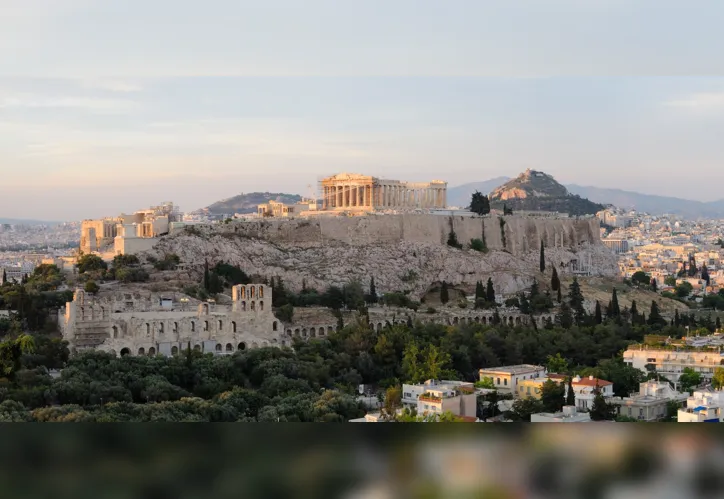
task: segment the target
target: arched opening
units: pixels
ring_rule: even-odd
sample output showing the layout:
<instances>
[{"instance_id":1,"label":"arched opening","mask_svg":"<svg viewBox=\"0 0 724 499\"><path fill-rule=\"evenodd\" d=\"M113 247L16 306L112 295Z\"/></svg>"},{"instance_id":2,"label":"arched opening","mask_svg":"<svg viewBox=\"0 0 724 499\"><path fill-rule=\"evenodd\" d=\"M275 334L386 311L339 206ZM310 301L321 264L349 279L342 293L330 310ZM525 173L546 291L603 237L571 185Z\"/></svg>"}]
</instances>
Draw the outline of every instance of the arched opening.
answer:
<instances>
[{"instance_id":1,"label":"arched opening","mask_svg":"<svg viewBox=\"0 0 724 499\"><path fill-rule=\"evenodd\" d=\"M264 296L264 290L263 286L260 286L259 289L259 298L263 298Z\"/></svg>"},{"instance_id":2,"label":"arched opening","mask_svg":"<svg viewBox=\"0 0 724 499\"><path fill-rule=\"evenodd\" d=\"M149 356L152 356L156 354L155 348L154 347L150 347L148 353Z\"/></svg>"},{"instance_id":3,"label":"arched opening","mask_svg":"<svg viewBox=\"0 0 724 499\"><path fill-rule=\"evenodd\" d=\"M241 288L241 298L246 298L246 288L247 287L243 286Z\"/></svg>"},{"instance_id":4,"label":"arched opening","mask_svg":"<svg viewBox=\"0 0 724 499\"><path fill-rule=\"evenodd\" d=\"M516 317L515 321L516 325L521 325L521 319L520 317Z\"/></svg>"},{"instance_id":5,"label":"arched opening","mask_svg":"<svg viewBox=\"0 0 724 499\"><path fill-rule=\"evenodd\" d=\"M312 337L316 337L316 330L313 326L311 329L310 327L310 336Z\"/></svg>"},{"instance_id":6,"label":"arched opening","mask_svg":"<svg viewBox=\"0 0 724 499\"><path fill-rule=\"evenodd\" d=\"M164 327L164 323L160 323L159 326L159 334L164 334L165 329Z\"/></svg>"},{"instance_id":7,"label":"arched opening","mask_svg":"<svg viewBox=\"0 0 724 499\"><path fill-rule=\"evenodd\" d=\"M202 312L204 315L208 315L209 313L209 305L207 304L203 304L202 308Z\"/></svg>"},{"instance_id":8,"label":"arched opening","mask_svg":"<svg viewBox=\"0 0 724 499\"><path fill-rule=\"evenodd\" d=\"M225 347L225 351L228 352L233 352L233 347L231 343L227 343Z\"/></svg>"},{"instance_id":9,"label":"arched opening","mask_svg":"<svg viewBox=\"0 0 724 499\"><path fill-rule=\"evenodd\" d=\"M513 317L510 317L509 320L509 325L512 326L514 325L514 321Z\"/></svg>"},{"instance_id":10,"label":"arched opening","mask_svg":"<svg viewBox=\"0 0 724 499\"><path fill-rule=\"evenodd\" d=\"M123 357L129 355L130 355L130 349L128 348L123 348L120 352L121 357Z\"/></svg>"},{"instance_id":11,"label":"arched opening","mask_svg":"<svg viewBox=\"0 0 724 499\"><path fill-rule=\"evenodd\" d=\"M235 333L237 332L237 326L235 321L232 321L231 326L232 328L232 332Z\"/></svg>"},{"instance_id":12,"label":"arched opening","mask_svg":"<svg viewBox=\"0 0 724 499\"><path fill-rule=\"evenodd\" d=\"M117 355L116 351L112 349L109 353L114 357L118 356Z\"/></svg>"},{"instance_id":13,"label":"arched opening","mask_svg":"<svg viewBox=\"0 0 724 499\"><path fill-rule=\"evenodd\" d=\"M177 355L178 353L178 348L177 346L173 346L171 349L171 354L173 355Z\"/></svg>"},{"instance_id":14,"label":"arched opening","mask_svg":"<svg viewBox=\"0 0 724 499\"><path fill-rule=\"evenodd\" d=\"M250 309L251 311L255 311L255 303L256 302L252 301L250 303Z\"/></svg>"},{"instance_id":15,"label":"arched opening","mask_svg":"<svg viewBox=\"0 0 724 499\"><path fill-rule=\"evenodd\" d=\"M246 348L246 343L242 342L238 344L238 350L241 351L245 350Z\"/></svg>"},{"instance_id":16,"label":"arched opening","mask_svg":"<svg viewBox=\"0 0 724 499\"><path fill-rule=\"evenodd\" d=\"M195 332L196 331L195 328L195 321L191 321L191 332Z\"/></svg>"},{"instance_id":17,"label":"arched opening","mask_svg":"<svg viewBox=\"0 0 724 499\"><path fill-rule=\"evenodd\" d=\"M297 328L294 330L294 334L297 336L299 336L300 332L299 328Z\"/></svg>"},{"instance_id":18,"label":"arched opening","mask_svg":"<svg viewBox=\"0 0 724 499\"><path fill-rule=\"evenodd\" d=\"M151 331L149 322L145 324L146 331L146 335L149 336Z\"/></svg>"},{"instance_id":19,"label":"arched opening","mask_svg":"<svg viewBox=\"0 0 724 499\"><path fill-rule=\"evenodd\" d=\"M203 330L204 331L208 331L209 327L209 325L208 321L204 321Z\"/></svg>"},{"instance_id":20,"label":"arched opening","mask_svg":"<svg viewBox=\"0 0 724 499\"><path fill-rule=\"evenodd\" d=\"M273 331L277 331L278 329L278 324L275 320L272 325L273 327Z\"/></svg>"},{"instance_id":21,"label":"arched opening","mask_svg":"<svg viewBox=\"0 0 724 499\"><path fill-rule=\"evenodd\" d=\"M249 298L251 299L255 298L255 290L253 286L252 286L249 288L250 290Z\"/></svg>"},{"instance_id":22,"label":"arched opening","mask_svg":"<svg viewBox=\"0 0 724 499\"><path fill-rule=\"evenodd\" d=\"M453 319L453 323L454 325L458 325L459 321L457 317L456 317L454 318Z\"/></svg>"},{"instance_id":23,"label":"arched opening","mask_svg":"<svg viewBox=\"0 0 724 499\"><path fill-rule=\"evenodd\" d=\"M265 302L261 301L259 303L259 310L262 311L264 310L264 303Z\"/></svg>"},{"instance_id":24,"label":"arched opening","mask_svg":"<svg viewBox=\"0 0 724 499\"><path fill-rule=\"evenodd\" d=\"M174 333L178 333L178 322L174 322L173 329L173 331Z\"/></svg>"},{"instance_id":25,"label":"arched opening","mask_svg":"<svg viewBox=\"0 0 724 499\"><path fill-rule=\"evenodd\" d=\"M251 349L255 349L259 348L259 346L257 342L252 342L251 347Z\"/></svg>"},{"instance_id":26,"label":"arched opening","mask_svg":"<svg viewBox=\"0 0 724 499\"><path fill-rule=\"evenodd\" d=\"M325 329L324 327L320 327L319 330L319 336L324 336L325 334Z\"/></svg>"},{"instance_id":27,"label":"arched opening","mask_svg":"<svg viewBox=\"0 0 724 499\"><path fill-rule=\"evenodd\" d=\"M145 349L142 347L138 349L138 355L145 355Z\"/></svg>"},{"instance_id":28,"label":"arched opening","mask_svg":"<svg viewBox=\"0 0 724 499\"><path fill-rule=\"evenodd\" d=\"M218 320L218 331L222 331L223 329L223 322L222 320Z\"/></svg>"},{"instance_id":29,"label":"arched opening","mask_svg":"<svg viewBox=\"0 0 724 499\"><path fill-rule=\"evenodd\" d=\"M487 319L486 317L482 317L482 324L485 325L487 324Z\"/></svg>"},{"instance_id":30,"label":"arched opening","mask_svg":"<svg viewBox=\"0 0 724 499\"><path fill-rule=\"evenodd\" d=\"M281 341L281 346L284 347L286 346L286 341L284 340Z\"/></svg>"},{"instance_id":31,"label":"arched opening","mask_svg":"<svg viewBox=\"0 0 724 499\"><path fill-rule=\"evenodd\" d=\"M118 328L117 326L113 326L112 329L112 337L115 339L119 338L118 337Z\"/></svg>"},{"instance_id":32,"label":"arched opening","mask_svg":"<svg viewBox=\"0 0 724 499\"><path fill-rule=\"evenodd\" d=\"M241 304L242 311L246 311L246 301L242 301Z\"/></svg>"},{"instance_id":33,"label":"arched opening","mask_svg":"<svg viewBox=\"0 0 724 499\"><path fill-rule=\"evenodd\" d=\"M196 351L200 351L201 350L201 346L198 344L197 343L194 347L195 352Z\"/></svg>"},{"instance_id":34,"label":"arched opening","mask_svg":"<svg viewBox=\"0 0 724 499\"><path fill-rule=\"evenodd\" d=\"M382 323L378 323L377 326L377 331L381 331L383 327L383 324Z\"/></svg>"},{"instance_id":35,"label":"arched opening","mask_svg":"<svg viewBox=\"0 0 724 499\"><path fill-rule=\"evenodd\" d=\"M222 352L222 345L220 344L216 344L215 349L216 352Z\"/></svg>"},{"instance_id":36,"label":"arched opening","mask_svg":"<svg viewBox=\"0 0 724 499\"><path fill-rule=\"evenodd\" d=\"M287 329L286 332L287 336L291 337L292 335L292 331L291 329Z\"/></svg>"},{"instance_id":37,"label":"arched opening","mask_svg":"<svg viewBox=\"0 0 724 499\"><path fill-rule=\"evenodd\" d=\"M302 328L302 335L303 337L307 337L307 330L306 328Z\"/></svg>"}]
</instances>

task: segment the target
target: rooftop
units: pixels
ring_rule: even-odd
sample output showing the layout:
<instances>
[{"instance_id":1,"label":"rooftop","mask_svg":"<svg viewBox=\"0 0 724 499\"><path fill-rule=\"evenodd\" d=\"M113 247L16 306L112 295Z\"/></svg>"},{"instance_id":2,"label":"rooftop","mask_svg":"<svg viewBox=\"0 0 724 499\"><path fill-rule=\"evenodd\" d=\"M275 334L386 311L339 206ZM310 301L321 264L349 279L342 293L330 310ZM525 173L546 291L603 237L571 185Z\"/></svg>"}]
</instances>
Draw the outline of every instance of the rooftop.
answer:
<instances>
[{"instance_id":1,"label":"rooftop","mask_svg":"<svg viewBox=\"0 0 724 499\"><path fill-rule=\"evenodd\" d=\"M496 373L516 375L521 374L525 374L538 371L546 369L542 366L527 364L520 364L522 365L503 366L492 368L484 369L480 369L480 373Z\"/></svg>"}]
</instances>

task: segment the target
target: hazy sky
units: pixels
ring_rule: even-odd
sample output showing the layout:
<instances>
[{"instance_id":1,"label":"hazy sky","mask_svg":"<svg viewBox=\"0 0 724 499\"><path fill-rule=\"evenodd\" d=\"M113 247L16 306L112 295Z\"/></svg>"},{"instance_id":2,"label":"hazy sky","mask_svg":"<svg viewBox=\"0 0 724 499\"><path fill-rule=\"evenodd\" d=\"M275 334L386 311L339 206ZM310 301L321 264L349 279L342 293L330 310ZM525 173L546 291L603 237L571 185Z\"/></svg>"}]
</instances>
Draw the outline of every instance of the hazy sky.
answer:
<instances>
[{"instance_id":1,"label":"hazy sky","mask_svg":"<svg viewBox=\"0 0 724 499\"><path fill-rule=\"evenodd\" d=\"M512 176L529 167L552 173L559 181L708 200L723 198L724 116L723 1L551 0L512 1L344 0L124 0L0 0L0 218L80 219L127 212L170 199L188 211L242 192L266 190L306 193L323 176L349 171L415 181L442 179L453 185L505 175Z\"/></svg>"}]
</instances>

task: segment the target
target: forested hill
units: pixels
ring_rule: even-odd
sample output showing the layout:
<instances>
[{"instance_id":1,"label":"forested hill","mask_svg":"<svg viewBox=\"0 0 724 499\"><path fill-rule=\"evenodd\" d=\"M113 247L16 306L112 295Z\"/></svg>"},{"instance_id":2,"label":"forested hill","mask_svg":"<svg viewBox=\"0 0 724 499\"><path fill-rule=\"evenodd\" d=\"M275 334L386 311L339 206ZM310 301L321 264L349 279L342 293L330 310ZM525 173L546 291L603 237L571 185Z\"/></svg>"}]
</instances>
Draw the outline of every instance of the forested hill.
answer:
<instances>
[{"instance_id":1,"label":"forested hill","mask_svg":"<svg viewBox=\"0 0 724 499\"><path fill-rule=\"evenodd\" d=\"M238 195L212 204L205 209L211 214L221 215L223 214L246 213L253 213L257 211L257 206L271 200L282 202L286 204L293 204L301 201L302 197L296 194L263 192L254 192L250 193L242 193Z\"/></svg>"}]
</instances>

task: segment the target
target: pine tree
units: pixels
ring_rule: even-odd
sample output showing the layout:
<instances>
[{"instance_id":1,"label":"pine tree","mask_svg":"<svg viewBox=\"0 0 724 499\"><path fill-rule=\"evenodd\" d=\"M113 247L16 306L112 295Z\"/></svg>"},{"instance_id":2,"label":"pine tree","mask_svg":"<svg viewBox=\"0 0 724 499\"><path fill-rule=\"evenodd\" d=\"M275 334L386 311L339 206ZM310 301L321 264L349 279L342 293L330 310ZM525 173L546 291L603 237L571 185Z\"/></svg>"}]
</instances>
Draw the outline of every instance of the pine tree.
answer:
<instances>
[{"instance_id":1,"label":"pine tree","mask_svg":"<svg viewBox=\"0 0 724 499\"><path fill-rule=\"evenodd\" d=\"M551 289L554 291L558 291L560 288L560 282L557 271L555 267L553 267L551 281Z\"/></svg>"},{"instance_id":2,"label":"pine tree","mask_svg":"<svg viewBox=\"0 0 724 499\"><path fill-rule=\"evenodd\" d=\"M208 292L209 292L210 286L210 277L208 260L205 260L204 274L203 279L203 283L204 289Z\"/></svg>"},{"instance_id":3,"label":"pine tree","mask_svg":"<svg viewBox=\"0 0 724 499\"><path fill-rule=\"evenodd\" d=\"M593 421L611 420L614 418L615 408L605 400L599 387L597 385L594 391L594 397L592 406L590 412L590 416Z\"/></svg>"},{"instance_id":4,"label":"pine tree","mask_svg":"<svg viewBox=\"0 0 724 499\"><path fill-rule=\"evenodd\" d=\"M541 238L540 249L540 265L539 263L540 270L543 274L545 271L545 257L544 244L542 239Z\"/></svg>"},{"instance_id":5,"label":"pine tree","mask_svg":"<svg viewBox=\"0 0 724 499\"><path fill-rule=\"evenodd\" d=\"M617 291L615 287L613 290L611 302L611 308L610 312L612 316L617 318L620 317L620 310L618 301L617 296Z\"/></svg>"},{"instance_id":6,"label":"pine tree","mask_svg":"<svg viewBox=\"0 0 724 499\"><path fill-rule=\"evenodd\" d=\"M440 295L440 300L442 304L445 304L449 302L449 295L448 286L446 282L447 281L443 281L441 288Z\"/></svg>"},{"instance_id":7,"label":"pine tree","mask_svg":"<svg viewBox=\"0 0 724 499\"><path fill-rule=\"evenodd\" d=\"M370 302L373 303L377 303L378 301L378 297L376 292L376 288L374 279L373 275L370 280L369 295L370 293Z\"/></svg>"},{"instance_id":8,"label":"pine tree","mask_svg":"<svg viewBox=\"0 0 724 499\"><path fill-rule=\"evenodd\" d=\"M636 300L632 300L632 303L630 311L632 325L637 325L639 322L639 316L637 308Z\"/></svg>"},{"instance_id":9,"label":"pine tree","mask_svg":"<svg viewBox=\"0 0 724 499\"><path fill-rule=\"evenodd\" d=\"M577 278L574 277L573 281L569 289L568 298L570 306L574 314L576 324L581 325L585 322L586 314L584 306L583 307L584 299Z\"/></svg>"},{"instance_id":10,"label":"pine tree","mask_svg":"<svg viewBox=\"0 0 724 499\"><path fill-rule=\"evenodd\" d=\"M602 312L600 303L597 299L595 309L595 320L596 324L601 324L602 322Z\"/></svg>"},{"instance_id":11,"label":"pine tree","mask_svg":"<svg viewBox=\"0 0 724 499\"><path fill-rule=\"evenodd\" d=\"M568 387L566 397L566 405L571 406L575 406L575 393L572 386L572 377L568 376Z\"/></svg>"},{"instance_id":12,"label":"pine tree","mask_svg":"<svg viewBox=\"0 0 724 499\"><path fill-rule=\"evenodd\" d=\"M648 324L652 326L658 326L665 325L666 321L662 317L659 310L658 303L654 300L652 300L650 313L649 315Z\"/></svg>"},{"instance_id":13,"label":"pine tree","mask_svg":"<svg viewBox=\"0 0 724 499\"><path fill-rule=\"evenodd\" d=\"M476 304L480 299L484 300L485 298L485 290L482 281L477 281L476 285L475 294L475 298Z\"/></svg>"},{"instance_id":14,"label":"pine tree","mask_svg":"<svg viewBox=\"0 0 724 499\"><path fill-rule=\"evenodd\" d=\"M573 324L573 317L572 312L570 307L567 303L563 302L560 307L560 312L556 317L556 321L558 325L565 329L571 328Z\"/></svg>"},{"instance_id":15,"label":"pine tree","mask_svg":"<svg viewBox=\"0 0 724 499\"><path fill-rule=\"evenodd\" d=\"M489 278L487 282L486 289L486 300L491 303L495 303L495 291L493 285L492 278Z\"/></svg>"}]
</instances>

